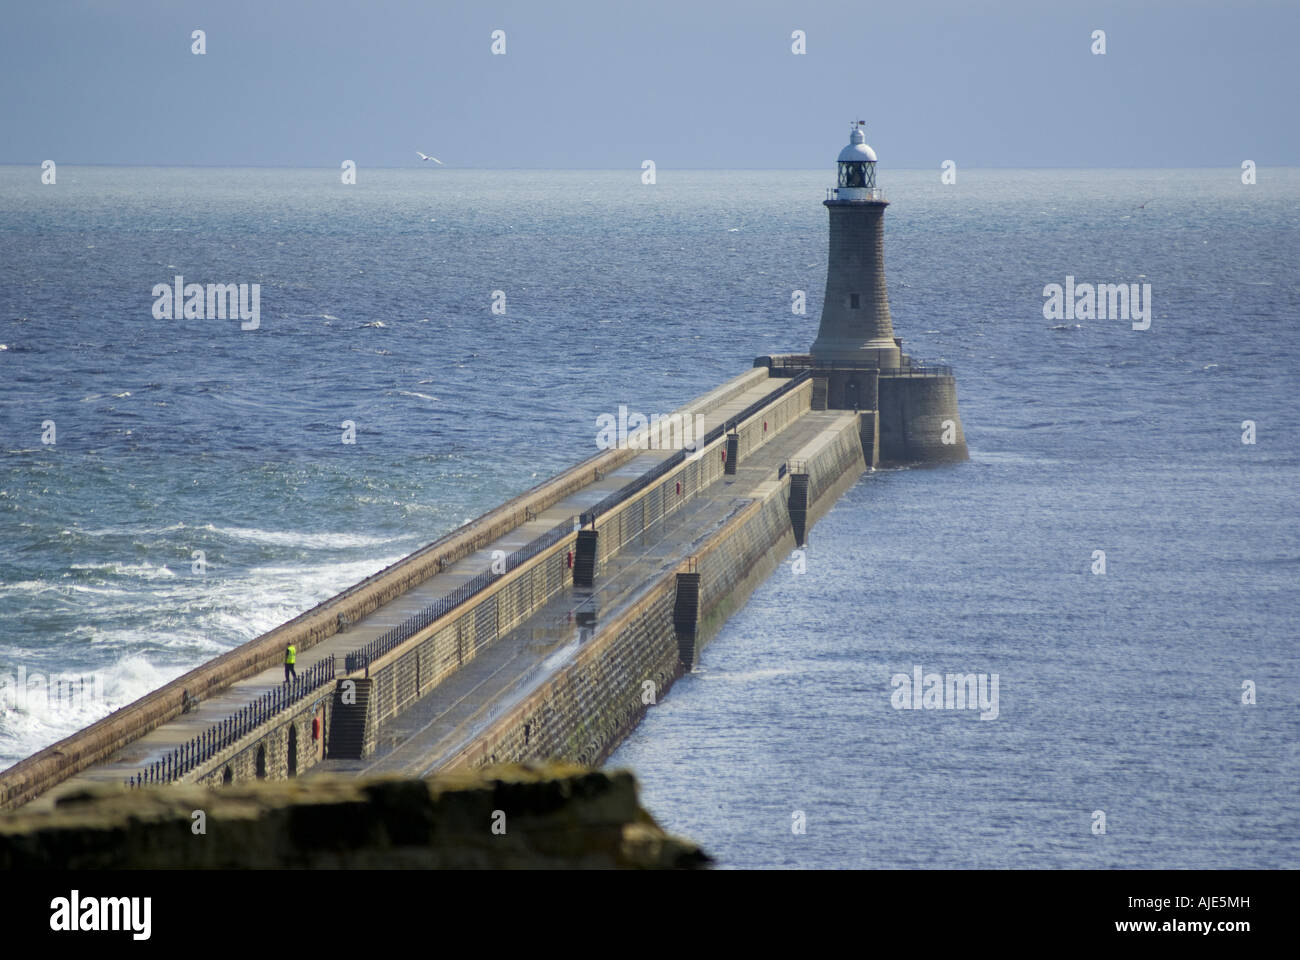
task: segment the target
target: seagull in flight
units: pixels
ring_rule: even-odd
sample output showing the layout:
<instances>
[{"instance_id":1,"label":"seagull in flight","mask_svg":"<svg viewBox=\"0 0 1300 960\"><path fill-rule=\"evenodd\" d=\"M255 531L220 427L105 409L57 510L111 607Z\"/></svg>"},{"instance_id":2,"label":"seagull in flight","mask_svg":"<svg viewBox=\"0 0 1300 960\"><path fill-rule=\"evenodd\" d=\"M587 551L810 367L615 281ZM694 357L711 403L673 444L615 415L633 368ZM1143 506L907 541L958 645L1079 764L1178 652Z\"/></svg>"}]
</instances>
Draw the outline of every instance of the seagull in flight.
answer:
<instances>
[{"instance_id":1,"label":"seagull in flight","mask_svg":"<svg viewBox=\"0 0 1300 960\"><path fill-rule=\"evenodd\" d=\"M442 161L435 157L427 155L419 151L416 151L419 158L423 161L427 161L431 160L440 165L444 165Z\"/></svg>"}]
</instances>

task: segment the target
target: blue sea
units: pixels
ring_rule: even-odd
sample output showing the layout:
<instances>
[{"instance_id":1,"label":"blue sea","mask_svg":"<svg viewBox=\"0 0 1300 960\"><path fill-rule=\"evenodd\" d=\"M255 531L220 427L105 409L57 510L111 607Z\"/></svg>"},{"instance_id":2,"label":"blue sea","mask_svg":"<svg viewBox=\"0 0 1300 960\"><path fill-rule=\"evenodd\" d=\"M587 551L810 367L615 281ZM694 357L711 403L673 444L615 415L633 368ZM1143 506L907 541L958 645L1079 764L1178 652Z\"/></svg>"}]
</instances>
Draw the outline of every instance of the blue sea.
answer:
<instances>
[{"instance_id":1,"label":"blue sea","mask_svg":"<svg viewBox=\"0 0 1300 960\"><path fill-rule=\"evenodd\" d=\"M1300 445L1295 442L1300 362L1300 169L1262 169L1251 187L1233 170L963 171L947 186L936 171L879 171L887 196L886 261L895 329L913 357L954 365L971 462L946 468L879 471L864 477L813 530L802 565L786 559L609 762L638 773L646 806L666 828L700 842L724 867L1300 867L1300 659L1297 655ZM0 167L0 683L19 672L102 677L105 696L88 704L9 703L0 714L0 765L8 765L342 589L594 451L597 416L619 407L663 413L746 369L758 354L805 351L815 337L825 275L828 171L661 171L651 186L635 171L362 170L350 186L334 170L59 167L56 185L41 185L38 167ZM1074 282L1151 284L1151 328L1112 319L1045 320L1043 288ZM154 286L184 282L260 284L260 322L154 318ZM892 677L923 672L998 675L999 711L895 709ZM794 290L807 291L807 314L791 312Z\"/></svg>"}]
</instances>

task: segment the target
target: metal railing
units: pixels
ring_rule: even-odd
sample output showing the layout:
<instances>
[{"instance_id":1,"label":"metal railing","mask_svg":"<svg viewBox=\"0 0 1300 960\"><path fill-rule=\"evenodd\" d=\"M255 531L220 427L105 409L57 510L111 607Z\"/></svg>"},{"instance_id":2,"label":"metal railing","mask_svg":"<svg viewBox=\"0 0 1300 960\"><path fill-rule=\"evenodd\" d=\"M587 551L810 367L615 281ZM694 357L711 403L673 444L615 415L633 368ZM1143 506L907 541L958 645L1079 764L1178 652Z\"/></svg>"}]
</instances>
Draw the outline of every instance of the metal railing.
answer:
<instances>
[{"instance_id":1,"label":"metal railing","mask_svg":"<svg viewBox=\"0 0 1300 960\"><path fill-rule=\"evenodd\" d=\"M811 354L795 354L793 355L774 355L766 357L768 362L766 365L772 375L779 375L786 374L790 371L801 371L813 367Z\"/></svg>"},{"instance_id":2,"label":"metal railing","mask_svg":"<svg viewBox=\"0 0 1300 960\"><path fill-rule=\"evenodd\" d=\"M539 553L558 542L575 529L575 518L571 516L564 521L507 556L502 570L498 572L491 569L482 572L369 643L344 655L344 672L348 674L368 668L372 663L471 598L499 579Z\"/></svg>"},{"instance_id":3,"label":"metal railing","mask_svg":"<svg viewBox=\"0 0 1300 960\"><path fill-rule=\"evenodd\" d=\"M597 517L623 502L651 485L685 461L688 456L707 446L744 421L809 379L812 373L805 371L787 381L778 389L749 405L732 417L709 431L698 441L694 450L679 450L647 472L608 496L580 516L581 526L592 525Z\"/></svg>"},{"instance_id":4,"label":"metal railing","mask_svg":"<svg viewBox=\"0 0 1300 960\"><path fill-rule=\"evenodd\" d=\"M786 355L770 357L770 370L775 374L791 371L808 371L816 373L840 371L867 371L871 369L858 364L839 362L814 362L810 355ZM938 364L908 359L897 367L875 368L880 376L952 376L952 367L947 364Z\"/></svg>"},{"instance_id":5,"label":"metal railing","mask_svg":"<svg viewBox=\"0 0 1300 960\"><path fill-rule=\"evenodd\" d=\"M868 188L864 187L849 188L829 187L827 191L826 199L832 201L847 201L862 200L881 201L885 200L883 188L875 187ZM840 189L857 191L857 193L840 197L839 193Z\"/></svg>"},{"instance_id":6,"label":"metal railing","mask_svg":"<svg viewBox=\"0 0 1300 960\"><path fill-rule=\"evenodd\" d=\"M935 364L923 362L913 362L894 368L881 368L878 373L882 376L906 376L910 375L931 377L952 375L952 366L945 364Z\"/></svg>"},{"instance_id":7,"label":"metal railing","mask_svg":"<svg viewBox=\"0 0 1300 960\"><path fill-rule=\"evenodd\" d=\"M167 783L177 780L275 716L334 679L336 675L335 662L331 656L306 669L302 676L262 695L181 746L176 748L126 781L130 787Z\"/></svg>"}]
</instances>

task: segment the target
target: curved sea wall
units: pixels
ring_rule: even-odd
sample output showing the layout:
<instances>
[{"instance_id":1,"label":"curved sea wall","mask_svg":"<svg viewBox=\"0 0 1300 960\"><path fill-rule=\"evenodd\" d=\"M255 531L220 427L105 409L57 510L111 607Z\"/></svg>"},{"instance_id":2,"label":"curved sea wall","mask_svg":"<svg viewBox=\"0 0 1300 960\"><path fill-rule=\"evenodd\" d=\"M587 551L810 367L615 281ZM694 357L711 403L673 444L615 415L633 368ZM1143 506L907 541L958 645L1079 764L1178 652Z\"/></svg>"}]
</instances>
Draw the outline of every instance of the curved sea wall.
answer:
<instances>
[{"instance_id":1,"label":"curved sea wall","mask_svg":"<svg viewBox=\"0 0 1300 960\"><path fill-rule=\"evenodd\" d=\"M955 377L942 375L922 375L880 376L878 388L880 427L879 443L881 463L929 463L968 460L969 456L959 413Z\"/></svg>"}]
</instances>

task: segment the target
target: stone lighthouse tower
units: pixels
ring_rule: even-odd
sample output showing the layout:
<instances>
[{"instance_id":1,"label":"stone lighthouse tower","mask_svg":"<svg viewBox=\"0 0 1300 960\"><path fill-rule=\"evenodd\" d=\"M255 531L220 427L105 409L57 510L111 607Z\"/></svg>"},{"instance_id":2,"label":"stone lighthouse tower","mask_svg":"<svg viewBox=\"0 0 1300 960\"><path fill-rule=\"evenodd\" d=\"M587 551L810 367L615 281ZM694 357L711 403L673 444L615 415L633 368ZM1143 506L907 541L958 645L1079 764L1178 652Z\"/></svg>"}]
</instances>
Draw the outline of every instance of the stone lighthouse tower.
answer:
<instances>
[{"instance_id":1,"label":"stone lighthouse tower","mask_svg":"<svg viewBox=\"0 0 1300 960\"><path fill-rule=\"evenodd\" d=\"M815 362L827 365L898 368L901 351L894 338L884 270L883 249L883 217L888 202L876 182L876 154L866 143L861 125L853 125L849 143L838 156L838 186L830 190L824 203L830 214L830 235L827 277L819 333L810 351Z\"/></svg>"},{"instance_id":2,"label":"stone lighthouse tower","mask_svg":"<svg viewBox=\"0 0 1300 960\"><path fill-rule=\"evenodd\" d=\"M773 375L795 375L806 370L814 377L813 407L858 411L864 456L868 465L967 460L968 454L958 409L955 379L949 367L919 363L904 353L893 328L884 268L884 213L888 203L876 177L877 155L866 142L861 120L852 126L848 143L837 157L837 186L828 189L824 203L829 213L829 245L825 293L819 329L810 353L759 357L755 364L769 366Z\"/></svg>"}]
</instances>

